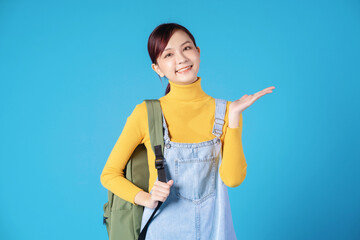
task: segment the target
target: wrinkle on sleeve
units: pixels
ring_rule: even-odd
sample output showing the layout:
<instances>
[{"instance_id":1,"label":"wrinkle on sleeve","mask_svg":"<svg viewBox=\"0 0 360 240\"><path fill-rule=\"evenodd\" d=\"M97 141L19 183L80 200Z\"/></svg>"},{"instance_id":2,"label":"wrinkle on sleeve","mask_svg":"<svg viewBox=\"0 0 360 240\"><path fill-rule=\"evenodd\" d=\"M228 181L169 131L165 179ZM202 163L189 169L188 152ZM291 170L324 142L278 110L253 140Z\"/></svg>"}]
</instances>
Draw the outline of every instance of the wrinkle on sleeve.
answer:
<instances>
[{"instance_id":1,"label":"wrinkle on sleeve","mask_svg":"<svg viewBox=\"0 0 360 240\"><path fill-rule=\"evenodd\" d=\"M228 115L229 104L232 102L228 101L227 108L225 116L225 121L222 139L223 144L222 149L222 161L219 170L220 176L225 185L232 187L236 187L240 185L244 180L246 176L246 171L247 165L243 150L242 141L242 113L240 114L239 125L237 128L230 128L228 125L229 122Z\"/></svg>"},{"instance_id":2,"label":"wrinkle on sleeve","mask_svg":"<svg viewBox=\"0 0 360 240\"><path fill-rule=\"evenodd\" d=\"M143 142L146 127L147 115L146 102L136 105L136 106L130 116L128 117L124 127L109 156L101 174L100 179L103 186L121 198L136 205L134 201L136 194L143 189L141 189L124 177L124 170L129 159L136 147Z\"/></svg>"}]
</instances>

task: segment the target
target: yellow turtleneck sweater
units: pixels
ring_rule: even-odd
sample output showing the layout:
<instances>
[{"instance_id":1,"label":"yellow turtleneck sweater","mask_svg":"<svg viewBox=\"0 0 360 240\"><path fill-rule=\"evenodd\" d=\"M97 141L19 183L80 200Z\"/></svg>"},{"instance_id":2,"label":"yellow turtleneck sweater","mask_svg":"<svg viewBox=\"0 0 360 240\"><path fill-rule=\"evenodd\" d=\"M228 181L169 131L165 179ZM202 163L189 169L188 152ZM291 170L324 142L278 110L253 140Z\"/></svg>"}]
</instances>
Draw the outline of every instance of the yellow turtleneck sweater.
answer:
<instances>
[{"instance_id":1,"label":"yellow turtleneck sweater","mask_svg":"<svg viewBox=\"0 0 360 240\"><path fill-rule=\"evenodd\" d=\"M196 82L186 85L179 85L169 80L171 89L169 93L159 99L164 116L168 125L170 141L184 143L196 143L210 140L215 137L212 133L215 110L215 99L204 92L201 87L201 77L198 77ZM142 190L126 179L123 173L127 162L137 145L143 143L147 150L149 169L150 175L148 192L150 192L157 177L157 171L155 167L155 155L151 147L148 125L147 109L145 101L137 105L129 117L128 117L122 132L113 148L102 172L100 180L103 186L121 198L134 204L134 200L137 193ZM235 128L228 127L228 112L230 101L228 101L226 109L225 121L221 138L222 144L222 162L220 166L220 176L226 186L233 187L239 186L243 181L246 175L246 169L247 165L243 151L241 138L242 130L242 113L240 116L239 126Z\"/></svg>"}]
</instances>

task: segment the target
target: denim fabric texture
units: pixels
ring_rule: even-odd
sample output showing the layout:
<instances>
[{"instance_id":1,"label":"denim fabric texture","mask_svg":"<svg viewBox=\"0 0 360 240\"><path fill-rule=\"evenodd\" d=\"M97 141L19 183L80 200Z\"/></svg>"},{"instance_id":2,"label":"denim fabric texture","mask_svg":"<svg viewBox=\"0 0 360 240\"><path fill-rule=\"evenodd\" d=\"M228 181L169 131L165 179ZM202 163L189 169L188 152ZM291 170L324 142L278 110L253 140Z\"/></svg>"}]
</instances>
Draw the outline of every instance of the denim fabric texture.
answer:
<instances>
[{"instance_id":1,"label":"denim fabric texture","mask_svg":"<svg viewBox=\"0 0 360 240\"><path fill-rule=\"evenodd\" d=\"M185 240L237 240L233 224L227 187L220 178L219 171L219 167L221 163L221 149L222 144L220 139L224 122L227 101L222 99L215 99L215 119L212 132L215 137L211 140L198 143L179 143L170 141L168 128L163 114L164 140L165 145L164 149L165 167L168 181L173 178L174 183L166 200L158 210L148 228L146 239L149 240ZM141 228L142 229L154 210L146 207L145 206L142 219Z\"/></svg>"}]
</instances>

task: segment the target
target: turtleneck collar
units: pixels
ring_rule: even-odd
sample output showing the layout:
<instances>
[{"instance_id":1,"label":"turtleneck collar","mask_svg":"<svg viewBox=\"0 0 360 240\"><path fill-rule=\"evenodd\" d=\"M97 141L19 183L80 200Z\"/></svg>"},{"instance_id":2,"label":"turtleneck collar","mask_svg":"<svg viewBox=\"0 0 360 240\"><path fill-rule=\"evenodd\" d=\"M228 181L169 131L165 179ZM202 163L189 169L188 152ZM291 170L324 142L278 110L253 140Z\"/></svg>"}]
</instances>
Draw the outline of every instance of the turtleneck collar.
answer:
<instances>
[{"instance_id":1,"label":"turtleneck collar","mask_svg":"<svg viewBox=\"0 0 360 240\"><path fill-rule=\"evenodd\" d=\"M199 100L204 98L209 97L202 89L201 84L201 77L197 77L199 78L194 82L190 84L184 85L177 84L173 82L169 79L170 87L170 92L164 96L166 99L177 100L188 101Z\"/></svg>"}]
</instances>

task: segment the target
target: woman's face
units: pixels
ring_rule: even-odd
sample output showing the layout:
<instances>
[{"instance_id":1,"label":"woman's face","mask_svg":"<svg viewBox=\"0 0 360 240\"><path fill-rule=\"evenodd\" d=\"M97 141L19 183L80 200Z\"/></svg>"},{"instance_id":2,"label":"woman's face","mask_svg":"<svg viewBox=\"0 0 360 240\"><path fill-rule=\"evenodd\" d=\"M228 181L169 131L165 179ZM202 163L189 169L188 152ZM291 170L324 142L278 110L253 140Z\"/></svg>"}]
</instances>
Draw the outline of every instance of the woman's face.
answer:
<instances>
[{"instance_id":1,"label":"woman's face","mask_svg":"<svg viewBox=\"0 0 360 240\"><path fill-rule=\"evenodd\" d=\"M195 82L197 79L197 74L199 70L200 60L200 47L196 48L194 44L188 35L184 31L180 30L176 30L170 39L162 54L158 57L157 62L159 64L152 64L152 68L162 77L166 76L170 80L176 84L185 85ZM185 70L185 68L191 66L190 69Z\"/></svg>"}]
</instances>

